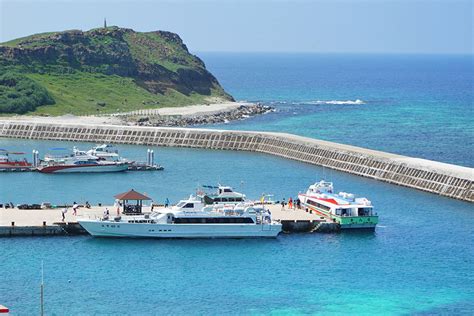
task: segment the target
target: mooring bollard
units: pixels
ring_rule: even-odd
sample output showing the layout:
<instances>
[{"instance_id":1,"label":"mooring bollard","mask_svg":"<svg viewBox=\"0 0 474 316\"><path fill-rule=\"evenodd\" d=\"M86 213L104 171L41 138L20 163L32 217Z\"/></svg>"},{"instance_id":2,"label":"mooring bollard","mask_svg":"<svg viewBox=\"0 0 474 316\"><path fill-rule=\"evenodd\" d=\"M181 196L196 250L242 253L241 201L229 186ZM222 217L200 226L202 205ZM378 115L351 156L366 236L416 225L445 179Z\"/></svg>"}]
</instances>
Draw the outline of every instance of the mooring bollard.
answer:
<instances>
[{"instance_id":1,"label":"mooring bollard","mask_svg":"<svg viewBox=\"0 0 474 316\"><path fill-rule=\"evenodd\" d=\"M12 228L13 227L15 226L15 222L13 220L11 223Z\"/></svg>"},{"instance_id":2,"label":"mooring bollard","mask_svg":"<svg viewBox=\"0 0 474 316\"><path fill-rule=\"evenodd\" d=\"M46 221L43 221L43 226L46 226Z\"/></svg>"}]
</instances>

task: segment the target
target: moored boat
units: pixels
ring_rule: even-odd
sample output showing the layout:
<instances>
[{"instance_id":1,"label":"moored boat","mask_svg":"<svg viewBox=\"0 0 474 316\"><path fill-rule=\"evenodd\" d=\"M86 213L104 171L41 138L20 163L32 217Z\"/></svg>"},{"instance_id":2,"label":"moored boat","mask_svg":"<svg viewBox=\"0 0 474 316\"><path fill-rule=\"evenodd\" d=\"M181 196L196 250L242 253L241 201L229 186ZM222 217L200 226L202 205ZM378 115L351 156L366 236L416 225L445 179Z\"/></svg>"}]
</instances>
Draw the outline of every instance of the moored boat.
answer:
<instances>
[{"instance_id":1,"label":"moored boat","mask_svg":"<svg viewBox=\"0 0 474 316\"><path fill-rule=\"evenodd\" d=\"M198 196L207 204L236 204L241 203L246 201L246 197L245 194L239 193L234 191L232 187L220 185L216 186L205 185L201 187L204 189L213 189L216 191L208 193L203 190L198 191Z\"/></svg>"},{"instance_id":2,"label":"moored boat","mask_svg":"<svg viewBox=\"0 0 474 316\"><path fill-rule=\"evenodd\" d=\"M135 237L158 238L239 238L262 237L276 237L281 231L282 227L281 223L273 221L269 211L261 207L243 203L236 205L205 205L201 198L193 197L181 201L175 206L154 211L148 214L129 216L123 216L112 218L105 217L101 219L84 219L78 221L81 226L94 237Z\"/></svg>"},{"instance_id":3,"label":"moored boat","mask_svg":"<svg viewBox=\"0 0 474 316\"><path fill-rule=\"evenodd\" d=\"M305 194L299 194L300 203L306 210L314 212L339 224L342 229L375 229L378 222L378 216L374 211L371 201L365 198L356 198L353 194L342 192L334 194L333 183L322 180L310 186Z\"/></svg>"},{"instance_id":4,"label":"moored boat","mask_svg":"<svg viewBox=\"0 0 474 316\"><path fill-rule=\"evenodd\" d=\"M130 161L124 158L120 157L118 150L115 146L108 144L102 144L100 145L94 146L94 147L86 152L86 154L97 157L101 160L119 162L130 162Z\"/></svg>"},{"instance_id":5,"label":"moored boat","mask_svg":"<svg viewBox=\"0 0 474 316\"><path fill-rule=\"evenodd\" d=\"M0 169L8 169L31 168L32 164L28 162L25 157L23 160L19 160L15 159L15 160L10 159L10 155L23 155L26 153L18 152L10 152L4 149L0 149Z\"/></svg>"},{"instance_id":6,"label":"moored boat","mask_svg":"<svg viewBox=\"0 0 474 316\"><path fill-rule=\"evenodd\" d=\"M50 155L46 155L44 160L37 168L39 172L46 173L89 173L118 172L128 170L129 163L125 161L112 161L102 160L95 156L74 149L73 153L69 155L62 155L58 156Z\"/></svg>"}]
</instances>

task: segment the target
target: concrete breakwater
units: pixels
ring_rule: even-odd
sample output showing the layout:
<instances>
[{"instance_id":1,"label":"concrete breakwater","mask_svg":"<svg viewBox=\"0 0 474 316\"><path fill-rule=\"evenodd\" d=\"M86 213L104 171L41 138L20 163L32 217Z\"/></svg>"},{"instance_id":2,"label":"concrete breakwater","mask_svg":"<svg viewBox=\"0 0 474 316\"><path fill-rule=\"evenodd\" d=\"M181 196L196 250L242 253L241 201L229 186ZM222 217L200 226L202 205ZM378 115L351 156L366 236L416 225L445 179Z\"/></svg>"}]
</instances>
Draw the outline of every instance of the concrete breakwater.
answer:
<instances>
[{"instance_id":1,"label":"concrete breakwater","mask_svg":"<svg viewBox=\"0 0 474 316\"><path fill-rule=\"evenodd\" d=\"M326 167L386 182L413 188L465 201L474 202L474 169L460 166L366 149L283 133L220 130L154 127L80 124L68 123L40 123L32 121L13 121L0 120L0 137L32 139L97 142L180 147L226 150L239 150L264 153Z\"/></svg>"}]
</instances>

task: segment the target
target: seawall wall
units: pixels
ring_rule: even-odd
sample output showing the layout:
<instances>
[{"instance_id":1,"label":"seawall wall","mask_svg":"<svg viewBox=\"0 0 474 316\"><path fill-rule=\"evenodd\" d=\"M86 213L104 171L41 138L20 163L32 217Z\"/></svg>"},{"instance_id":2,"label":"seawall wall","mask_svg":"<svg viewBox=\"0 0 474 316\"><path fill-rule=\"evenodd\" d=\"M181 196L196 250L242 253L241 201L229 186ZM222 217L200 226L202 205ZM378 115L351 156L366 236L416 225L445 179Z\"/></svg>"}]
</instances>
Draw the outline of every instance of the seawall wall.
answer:
<instances>
[{"instance_id":1,"label":"seawall wall","mask_svg":"<svg viewBox=\"0 0 474 316\"><path fill-rule=\"evenodd\" d=\"M386 182L413 188L465 201L474 202L474 169L460 166L372 150L283 133L179 128L145 127L136 126L98 125L63 123L39 123L31 121L14 121L0 120L0 137L31 139L79 141L102 143L109 143L198 148L226 150L240 150L264 153L326 167Z\"/></svg>"}]
</instances>

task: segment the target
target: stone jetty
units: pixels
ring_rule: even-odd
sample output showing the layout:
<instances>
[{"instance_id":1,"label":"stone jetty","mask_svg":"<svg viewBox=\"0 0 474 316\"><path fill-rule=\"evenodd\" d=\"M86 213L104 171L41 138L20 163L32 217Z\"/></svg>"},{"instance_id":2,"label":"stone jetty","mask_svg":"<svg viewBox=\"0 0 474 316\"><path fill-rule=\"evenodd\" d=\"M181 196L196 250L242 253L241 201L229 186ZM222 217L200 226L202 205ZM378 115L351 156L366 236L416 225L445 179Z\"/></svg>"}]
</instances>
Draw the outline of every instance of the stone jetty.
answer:
<instances>
[{"instance_id":1,"label":"stone jetty","mask_svg":"<svg viewBox=\"0 0 474 316\"><path fill-rule=\"evenodd\" d=\"M465 201L474 202L474 169L460 166L388 153L283 133L219 130L161 127L130 126L65 123L48 123L25 120L16 121L0 120L0 137L31 139L76 141L102 143L109 143L198 148L221 150L239 150L269 154L338 170L357 175Z\"/></svg>"},{"instance_id":2,"label":"stone jetty","mask_svg":"<svg viewBox=\"0 0 474 316\"><path fill-rule=\"evenodd\" d=\"M274 111L274 108L266 105L244 103L235 108L207 113L200 113L189 115L161 115L158 109L141 110L132 112L114 114L113 116L120 118L124 125L153 126L178 127L184 127L211 124L222 123L245 119L256 115L265 114Z\"/></svg>"}]
</instances>

